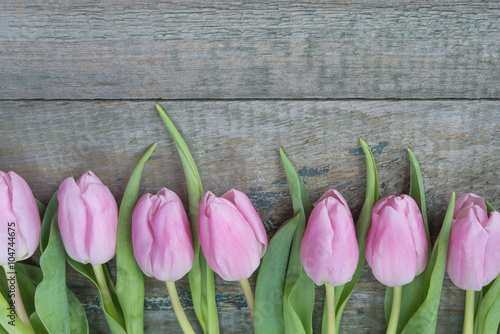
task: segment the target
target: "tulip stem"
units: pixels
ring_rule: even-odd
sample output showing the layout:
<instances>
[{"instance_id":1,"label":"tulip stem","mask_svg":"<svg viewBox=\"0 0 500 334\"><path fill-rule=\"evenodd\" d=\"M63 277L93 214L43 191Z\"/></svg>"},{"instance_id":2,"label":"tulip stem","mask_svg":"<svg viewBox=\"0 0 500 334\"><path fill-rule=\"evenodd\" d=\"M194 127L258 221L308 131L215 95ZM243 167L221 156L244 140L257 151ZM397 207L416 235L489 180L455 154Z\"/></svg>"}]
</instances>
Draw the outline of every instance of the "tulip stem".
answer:
<instances>
[{"instance_id":1,"label":"tulip stem","mask_svg":"<svg viewBox=\"0 0 500 334\"><path fill-rule=\"evenodd\" d=\"M466 290L465 309L464 321L463 328L463 334L473 334L474 316L475 291L471 290Z\"/></svg>"},{"instance_id":2,"label":"tulip stem","mask_svg":"<svg viewBox=\"0 0 500 334\"><path fill-rule=\"evenodd\" d=\"M15 313L23 325L32 333L34 333L34 330L32 326L28 315L24 306L19 288L18 281L17 273L13 270L11 264L3 265L8 285L12 288L8 288L7 294L11 296L11 300L13 301L15 309Z\"/></svg>"},{"instance_id":3,"label":"tulip stem","mask_svg":"<svg viewBox=\"0 0 500 334\"><path fill-rule=\"evenodd\" d=\"M254 323L254 299L253 295L248 279L244 279L244 280L239 281L243 291L249 310L251 317L253 325Z\"/></svg>"},{"instance_id":4,"label":"tulip stem","mask_svg":"<svg viewBox=\"0 0 500 334\"><path fill-rule=\"evenodd\" d=\"M325 303L326 301L327 323L327 334L335 334L336 332L335 306L335 293L334 295L335 288L330 285L331 284L326 283L325 285L326 291L326 298Z\"/></svg>"},{"instance_id":5,"label":"tulip stem","mask_svg":"<svg viewBox=\"0 0 500 334\"><path fill-rule=\"evenodd\" d=\"M119 324L124 328L125 327L119 316L111 296L108 285L107 286L106 280L103 269L103 264L98 265L93 265L93 269L96 277L98 286L102 296L102 301L103 307L108 314L112 318Z\"/></svg>"},{"instance_id":6,"label":"tulip stem","mask_svg":"<svg viewBox=\"0 0 500 334\"><path fill-rule=\"evenodd\" d=\"M400 314L402 295L402 286L398 286L400 287L394 287L393 290L393 300L390 318L386 334L395 334L397 331L398 323Z\"/></svg>"},{"instance_id":7,"label":"tulip stem","mask_svg":"<svg viewBox=\"0 0 500 334\"><path fill-rule=\"evenodd\" d=\"M166 284L167 290L170 297L170 300L176 316L179 323L182 329L185 334L195 334L185 314L179 299L174 281L167 281Z\"/></svg>"}]
</instances>

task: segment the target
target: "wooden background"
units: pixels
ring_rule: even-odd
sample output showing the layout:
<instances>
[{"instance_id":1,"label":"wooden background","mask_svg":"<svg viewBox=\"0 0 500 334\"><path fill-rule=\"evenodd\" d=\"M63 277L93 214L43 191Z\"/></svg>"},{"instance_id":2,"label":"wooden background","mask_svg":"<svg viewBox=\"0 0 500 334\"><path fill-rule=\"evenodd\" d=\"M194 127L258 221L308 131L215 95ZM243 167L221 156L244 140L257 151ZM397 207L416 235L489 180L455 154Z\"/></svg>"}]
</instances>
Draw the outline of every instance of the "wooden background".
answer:
<instances>
[{"instance_id":1,"label":"wooden background","mask_svg":"<svg viewBox=\"0 0 500 334\"><path fill-rule=\"evenodd\" d=\"M365 165L357 138L363 138L373 149L380 179L381 196L409 191L409 164L406 149L411 147L421 163L433 241L439 231L451 193L476 192L500 208L499 176L500 172L500 2L479 1L328 1L290 2L279 1L223 2L89 1L35 1L3 0L0 4L0 171L14 170L27 180L37 198L46 203L65 177L92 169L120 201L131 171L146 148L155 141L159 144L144 172L140 192L154 192L164 185L178 193L187 207L187 197L181 165L174 146L153 105L159 101L181 131L196 160L205 188L220 196L232 186L248 194L265 223L269 238L292 213L291 201L277 150L282 147L303 177L313 203L331 186L342 192L357 218L365 194ZM367 265L344 313L341 328L342 333L383 333L385 329L383 309L384 287L374 279ZM221 333L251 333L252 327L246 304L238 284L225 282L216 277ZM147 333L181 333L163 283L146 278L145 326ZM69 268L68 283L86 309L92 333L109 333L94 285ZM445 278L437 329L439 333L461 333L464 293ZM186 277L177 284L189 317L198 332ZM324 291L318 287L314 318L315 330L319 330Z\"/></svg>"}]
</instances>

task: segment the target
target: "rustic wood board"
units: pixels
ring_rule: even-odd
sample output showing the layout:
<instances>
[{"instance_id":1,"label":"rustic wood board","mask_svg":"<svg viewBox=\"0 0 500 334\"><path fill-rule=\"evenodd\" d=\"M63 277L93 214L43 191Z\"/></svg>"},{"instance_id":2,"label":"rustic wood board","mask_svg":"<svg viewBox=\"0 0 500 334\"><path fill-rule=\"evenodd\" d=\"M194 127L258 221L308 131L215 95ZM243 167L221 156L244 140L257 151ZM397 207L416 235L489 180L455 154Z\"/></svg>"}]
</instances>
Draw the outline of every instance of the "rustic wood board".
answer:
<instances>
[{"instance_id":1,"label":"rustic wood board","mask_svg":"<svg viewBox=\"0 0 500 334\"><path fill-rule=\"evenodd\" d=\"M382 196L407 192L409 187L409 165L406 148L411 148L420 160L426 194L432 238L437 236L451 192L475 192L485 197L496 207L500 207L500 190L498 183L500 172L500 139L498 135L500 120L500 101L443 100L438 101L172 101L161 103L185 138L198 165L205 189L220 195L232 187L247 192L264 222L269 236L292 214L291 202L277 148L282 147L303 176L312 201L316 200L331 186L343 192L356 218L362 205L365 187L364 159L357 138L363 138L372 147L379 172ZM176 191L187 206L187 198L181 165L174 146L151 101L0 101L0 171L14 170L26 179L39 199L46 203L62 179L72 174L76 176L91 168L109 187L119 202L135 163L150 144L157 141L159 145L145 168L140 193L154 192L164 185ZM385 328L383 309L384 287L374 279L369 268L365 267L360 282L346 308L341 326L343 333L383 333ZM216 280L222 333L250 333L252 327L239 285ZM148 333L180 333L163 284L153 279L147 279L145 323ZM461 333L464 294L445 278L438 324L438 333ZM85 306L93 333L107 333L108 329L99 305L97 290L80 275L69 269L67 282ZM188 285L185 277L178 285L189 318L194 322L195 317L187 299ZM319 329L323 290L318 288L314 320L315 328ZM114 262L109 265L114 274ZM255 274L250 283L255 284Z\"/></svg>"},{"instance_id":2,"label":"rustic wood board","mask_svg":"<svg viewBox=\"0 0 500 334\"><path fill-rule=\"evenodd\" d=\"M99 2L4 0L0 4L0 99L195 99L218 98L287 99L310 98L332 99L361 98L365 99L500 98L500 3L483 1L319 1L286 2L282 1L181 2L175 1L165 3L131 0Z\"/></svg>"}]
</instances>

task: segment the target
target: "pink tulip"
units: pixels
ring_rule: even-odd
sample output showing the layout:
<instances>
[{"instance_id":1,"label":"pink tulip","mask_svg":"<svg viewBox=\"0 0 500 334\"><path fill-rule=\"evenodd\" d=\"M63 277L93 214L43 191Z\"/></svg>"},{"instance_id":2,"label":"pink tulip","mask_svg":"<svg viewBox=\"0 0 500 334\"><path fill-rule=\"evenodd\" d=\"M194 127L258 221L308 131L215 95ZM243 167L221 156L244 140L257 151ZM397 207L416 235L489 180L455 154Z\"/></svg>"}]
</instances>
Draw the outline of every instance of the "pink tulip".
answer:
<instances>
[{"instance_id":1,"label":"pink tulip","mask_svg":"<svg viewBox=\"0 0 500 334\"><path fill-rule=\"evenodd\" d=\"M370 266L375 277L386 286L397 287L412 282L415 276L423 272L427 264L428 246L426 231L417 203L408 195L384 197L377 202L372 211L372 221L367 237L365 253L367 261Z\"/></svg>"},{"instance_id":2,"label":"pink tulip","mask_svg":"<svg viewBox=\"0 0 500 334\"><path fill-rule=\"evenodd\" d=\"M264 254L267 248L267 237L264 225L247 196L239 191L232 189L219 198L209 191L201 199L198 225L200 244L209 266L223 279L229 281L239 281L249 278L260 264L260 259Z\"/></svg>"},{"instance_id":3,"label":"pink tulip","mask_svg":"<svg viewBox=\"0 0 500 334\"><path fill-rule=\"evenodd\" d=\"M177 194L163 187L156 195L146 194L139 199L132 215L132 239L135 257L141 269L147 276L156 278L162 281L175 281L181 279L193 266L193 246L189 221L181 201Z\"/></svg>"},{"instance_id":4,"label":"pink tulip","mask_svg":"<svg viewBox=\"0 0 500 334\"><path fill-rule=\"evenodd\" d=\"M13 262L21 261L30 257L38 247L41 228L41 223L37 204L32 192L24 179L14 172L5 173L0 170L0 223L2 230L0 233L0 244L4 248L0 252L0 265L6 265ZM13 249L14 253L7 249Z\"/></svg>"},{"instance_id":5,"label":"pink tulip","mask_svg":"<svg viewBox=\"0 0 500 334\"><path fill-rule=\"evenodd\" d=\"M58 198L59 202L58 219L61 236L65 248L69 256L80 263L96 265L108 262L114 255L116 251L117 226L118 222L118 211L116 202L110 191L93 172L87 171L75 182L74 178L69 177L62 182L59 187Z\"/></svg>"},{"instance_id":6,"label":"pink tulip","mask_svg":"<svg viewBox=\"0 0 500 334\"><path fill-rule=\"evenodd\" d=\"M451 228L447 264L447 271L450 278L454 284L462 289L480 291L484 285L489 284L500 272L500 213L496 211L491 212L490 216L488 217L485 200L479 196L469 193L458 198L455 204L454 214Z\"/></svg>"},{"instance_id":7,"label":"pink tulip","mask_svg":"<svg viewBox=\"0 0 500 334\"><path fill-rule=\"evenodd\" d=\"M308 276L318 285L322 285L326 283L332 286L336 286L344 284L350 281L357 267L359 252L354 225L353 219L347 203L341 194L337 190L331 189L324 194L314 206L305 231L301 246L301 258L304 269Z\"/></svg>"}]
</instances>

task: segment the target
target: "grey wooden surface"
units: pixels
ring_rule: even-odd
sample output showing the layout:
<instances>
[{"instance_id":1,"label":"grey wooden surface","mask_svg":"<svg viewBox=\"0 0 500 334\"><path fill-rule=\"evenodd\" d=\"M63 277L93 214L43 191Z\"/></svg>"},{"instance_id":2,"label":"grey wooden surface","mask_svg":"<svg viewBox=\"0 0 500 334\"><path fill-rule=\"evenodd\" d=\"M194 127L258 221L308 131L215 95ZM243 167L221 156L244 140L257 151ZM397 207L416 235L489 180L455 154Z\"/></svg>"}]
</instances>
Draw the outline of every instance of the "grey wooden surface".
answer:
<instances>
[{"instance_id":1,"label":"grey wooden surface","mask_svg":"<svg viewBox=\"0 0 500 334\"><path fill-rule=\"evenodd\" d=\"M206 1L162 3L155 1L31 1L5 0L0 3L0 50L2 58L0 99L138 99L252 98L500 98L500 3L484 1L319 1L289 2L285 1L217 2Z\"/></svg>"},{"instance_id":2,"label":"grey wooden surface","mask_svg":"<svg viewBox=\"0 0 500 334\"><path fill-rule=\"evenodd\" d=\"M164 185L177 192L187 206L187 198L181 165L174 146L153 105L159 100L185 138L198 165L205 188L219 195L233 187L247 193L264 221L270 238L293 211L277 148L283 148L302 175L313 202L332 186L343 192L356 218L362 205L365 187L364 160L357 140L362 137L372 147L379 172L382 196L409 191L409 166L406 148L411 148L421 163L433 241L438 234L450 193L476 192L500 208L499 174L500 156L498 129L500 122L500 2L409 1L241 2L179 2L89 1L77 3L66 1L5 1L0 2L0 171L14 170L27 180L37 197L46 203L62 179L91 169L108 185L119 203L134 164L152 142L160 143L145 169L139 193L154 192ZM342 333L383 333L385 329L383 306L384 287L374 279L367 266L343 314ZM222 333L251 333L252 325L239 285L215 280ZM181 333L162 282L146 278L146 333ZM68 267L68 283L86 308L92 333L109 333L94 286ZM461 333L464 294L445 278L438 324L438 333ZM186 277L177 284L189 319L196 326ZM323 292L318 288L313 324L319 331Z\"/></svg>"}]
</instances>

